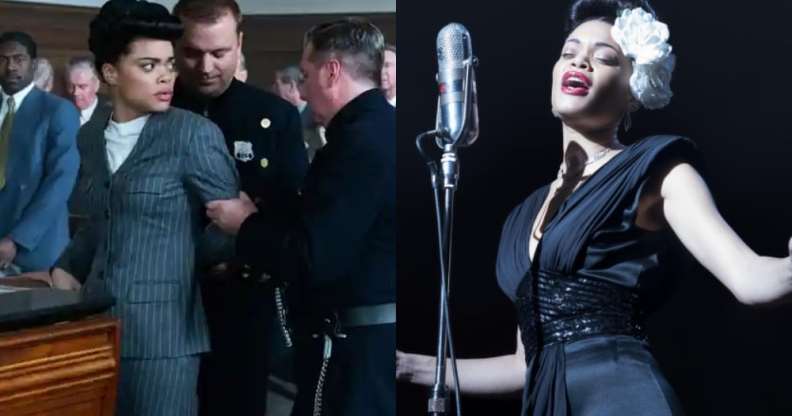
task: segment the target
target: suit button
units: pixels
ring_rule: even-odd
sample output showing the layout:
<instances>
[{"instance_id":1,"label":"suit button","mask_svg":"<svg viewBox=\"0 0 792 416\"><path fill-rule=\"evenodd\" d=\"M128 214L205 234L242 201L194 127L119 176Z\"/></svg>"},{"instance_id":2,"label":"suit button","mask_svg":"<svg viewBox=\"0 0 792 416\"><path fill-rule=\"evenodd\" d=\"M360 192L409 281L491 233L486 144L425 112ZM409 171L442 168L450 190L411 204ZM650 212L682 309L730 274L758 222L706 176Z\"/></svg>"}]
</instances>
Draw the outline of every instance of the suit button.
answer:
<instances>
[{"instance_id":1,"label":"suit button","mask_svg":"<svg viewBox=\"0 0 792 416\"><path fill-rule=\"evenodd\" d=\"M104 272L99 272L97 276L99 280L104 280Z\"/></svg>"},{"instance_id":2,"label":"suit button","mask_svg":"<svg viewBox=\"0 0 792 416\"><path fill-rule=\"evenodd\" d=\"M110 187L110 181L108 180L109 181L105 181L104 185L106 189L109 189Z\"/></svg>"},{"instance_id":3,"label":"suit button","mask_svg":"<svg viewBox=\"0 0 792 416\"><path fill-rule=\"evenodd\" d=\"M106 219L110 219L110 211L111 210L107 209L105 211L105 217Z\"/></svg>"}]
</instances>

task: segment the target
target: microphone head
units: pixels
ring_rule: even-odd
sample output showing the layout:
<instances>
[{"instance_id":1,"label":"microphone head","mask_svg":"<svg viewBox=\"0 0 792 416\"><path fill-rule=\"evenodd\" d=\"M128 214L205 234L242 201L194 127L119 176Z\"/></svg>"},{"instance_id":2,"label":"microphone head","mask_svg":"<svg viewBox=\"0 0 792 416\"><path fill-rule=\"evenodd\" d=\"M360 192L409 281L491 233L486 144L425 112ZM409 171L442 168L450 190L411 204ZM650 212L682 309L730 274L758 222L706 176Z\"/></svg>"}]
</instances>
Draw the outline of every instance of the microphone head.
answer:
<instances>
[{"instance_id":1,"label":"microphone head","mask_svg":"<svg viewBox=\"0 0 792 416\"><path fill-rule=\"evenodd\" d=\"M470 34L463 24L455 23L449 23L441 29L437 36L437 48L438 70L437 78L439 91L436 130L441 133L437 140L440 147L449 146L458 147L467 146L473 143L478 135L478 116L475 77L473 68L475 59L472 50L472 43Z\"/></svg>"},{"instance_id":2,"label":"microphone head","mask_svg":"<svg viewBox=\"0 0 792 416\"><path fill-rule=\"evenodd\" d=\"M462 24L456 23L450 23L441 29L437 36L437 51L439 63L459 63L460 66L463 61L472 58L472 49L470 35L468 31Z\"/></svg>"}]
</instances>

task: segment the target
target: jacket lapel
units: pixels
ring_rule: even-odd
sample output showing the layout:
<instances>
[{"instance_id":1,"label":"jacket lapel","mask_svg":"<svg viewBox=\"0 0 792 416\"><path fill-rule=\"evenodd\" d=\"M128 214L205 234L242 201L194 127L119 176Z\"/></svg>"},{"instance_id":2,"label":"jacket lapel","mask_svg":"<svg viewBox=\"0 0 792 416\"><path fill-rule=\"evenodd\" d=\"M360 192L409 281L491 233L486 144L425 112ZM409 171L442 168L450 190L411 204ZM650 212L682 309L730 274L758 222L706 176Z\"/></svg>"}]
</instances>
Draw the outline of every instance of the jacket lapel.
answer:
<instances>
[{"instance_id":1,"label":"jacket lapel","mask_svg":"<svg viewBox=\"0 0 792 416\"><path fill-rule=\"evenodd\" d=\"M100 114L95 113L89 121L79 129L79 145L85 149L81 149L81 156L87 159L82 163L91 163L95 167L95 172L101 172L104 179L110 176L106 153L106 142L104 136L104 131L109 121L111 111L107 111ZM95 112L100 112L99 108Z\"/></svg>"},{"instance_id":2,"label":"jacket lapel","mask_svg":"<svg viewBox=\"0 0 792 416\"><path fill-rule=\"evenodd\" d=\"M43 110L41 104L42 95L43 93L34 87L25 98L20 106L16 109L13 123L11 136L12 140L12 146L15 145L18 147L24 145L30 145L34 139L33 134L36 126L40 125L40 118Z\"/></svg>"},{"instance_id":3,"label":"jacket lapel","mask_svg":"<svg viewBox=\"0 0 792 416\"><path fill-rule=\"evenodd\" d=\"M36 129L39 125L43 109L41 103L43 93L34 87L25 98L20 106L16 109L11 132L9 149L10 157L7 164L7 179L13 176L19 178L18 172L28 172L29 170L26 164L31 163L44 163L38 158L43 157L36 149L39 145L38 141L46 138L36 136ZM27 175L26 173L20 176Z\"/></svg>"}]
</instances>

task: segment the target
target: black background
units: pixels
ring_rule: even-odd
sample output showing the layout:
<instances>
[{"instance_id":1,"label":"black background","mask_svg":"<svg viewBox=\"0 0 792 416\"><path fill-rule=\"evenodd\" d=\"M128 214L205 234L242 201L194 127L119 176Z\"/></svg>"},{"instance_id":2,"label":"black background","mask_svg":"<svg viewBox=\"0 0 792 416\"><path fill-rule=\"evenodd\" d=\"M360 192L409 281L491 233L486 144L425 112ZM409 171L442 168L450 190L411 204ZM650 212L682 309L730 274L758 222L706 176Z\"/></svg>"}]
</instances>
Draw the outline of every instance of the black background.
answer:
<instances>
[{"instance_id":1,"label":"black background","mask_svg":"<svg viewBox=\"0 0 792 416\"><path fill-rule=\"evenodd\" d=\"M426 171L414 147L415 135L433 127L436 107L435 40L437 32L449 21L462 22L472 33L474 52L479 57L478 82L481 128L478 143L461 153L462 178L457 200L452 310L458 356L481 357L513 352L516 326L511 304L497 287L494 265L500 228L509 211L535 189L555 177L561 154L561 125L550 113L551 71L565 36L563 24L569 2L479 1L475 2L403 0L398 3L399 52L398 169L399 236L398 241L399 307L398 348L410 352L433 353L436 325L437 269L432 200ZM633 128L621 140L628 144L648 134L673 133L690 137L699 144L707 167L707 180L724 217L752 248L762 255L787 256L787 242L792 232L792 212L789 208L792 161L792 42L789 32L792 5L787 2L655 1L653 5L661 20L669 24L672 44L678 59L672 85L675 95L669 107L655 111L642 110L633 116ZM673 297L649 322L650 336L657 358L690 415L792 415L792 306L753 308L738 304L727 290L699 265L691 265L679 276L681 283ZM518 415L519 399L465 398L463 404L466 415ZM402 384L398 388L398 414L425 415L426 390Z\"/></svg>"}]
</instances>

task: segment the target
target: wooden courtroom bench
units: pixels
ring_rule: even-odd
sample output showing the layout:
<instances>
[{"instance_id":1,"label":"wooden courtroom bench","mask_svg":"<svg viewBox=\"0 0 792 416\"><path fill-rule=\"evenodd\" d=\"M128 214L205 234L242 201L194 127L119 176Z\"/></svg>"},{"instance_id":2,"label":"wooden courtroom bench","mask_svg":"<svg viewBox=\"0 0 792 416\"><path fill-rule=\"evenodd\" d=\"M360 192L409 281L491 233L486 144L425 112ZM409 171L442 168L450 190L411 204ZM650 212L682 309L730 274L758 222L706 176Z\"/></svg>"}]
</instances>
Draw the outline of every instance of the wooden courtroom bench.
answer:
<instances>
[{"instance_id":1,"label":"wooden courtroom bench","mask_svg":"<svg viewBox=\"0 0 792 416\"><path fill-rule=\"evenodd\" d=\"M46 288L9 289L0 278L0 415L7 416L35 415L40 416L109 416L114 414L119 364L119 321L100 314L114 303L109 296L95 296L87 300L78 292L64 291Z\"/></svg>"}]
</instances>

